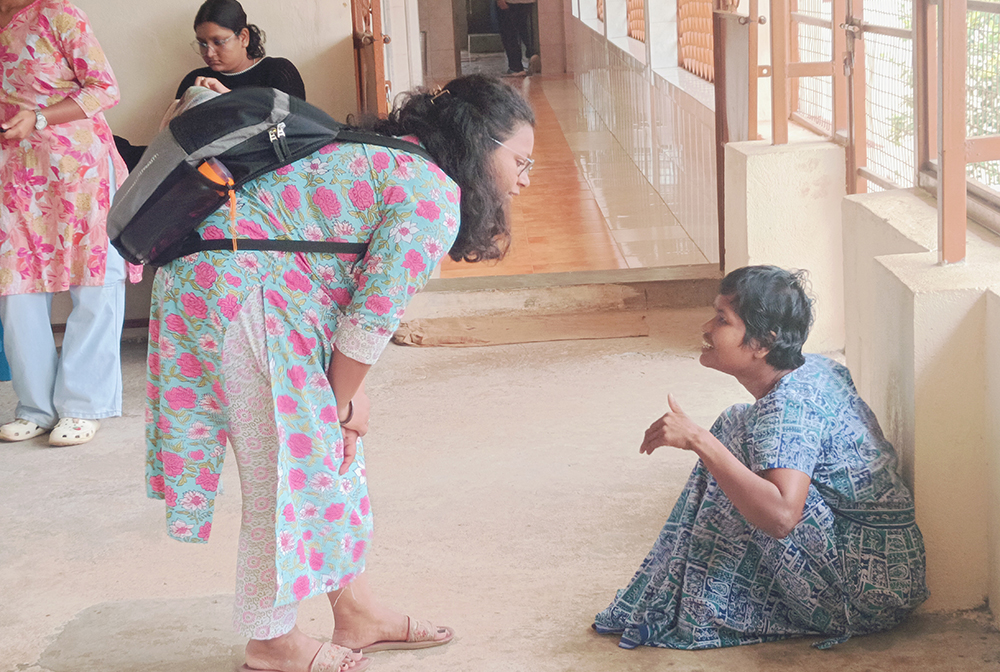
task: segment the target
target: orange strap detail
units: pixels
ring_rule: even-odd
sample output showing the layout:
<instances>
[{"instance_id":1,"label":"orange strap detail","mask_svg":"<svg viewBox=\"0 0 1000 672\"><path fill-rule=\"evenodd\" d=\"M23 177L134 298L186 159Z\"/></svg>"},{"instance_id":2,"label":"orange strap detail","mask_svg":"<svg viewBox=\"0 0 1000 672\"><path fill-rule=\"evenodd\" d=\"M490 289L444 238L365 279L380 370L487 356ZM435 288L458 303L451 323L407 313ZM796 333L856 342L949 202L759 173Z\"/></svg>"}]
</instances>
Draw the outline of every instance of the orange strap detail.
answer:
<instances>
[{"instance_id":1,"label":"orange strap detail","mask_svg":"<svg viewBox=\"0 0 1000 672\"><path fill-rule=\"evenodd\" d=\"M228 183L229 188L228 192L229 196L230 214L230 230L233 242L233 253L237 252L237 242L236 219L237 206L233 180L229 178Z\"/></svg>"}]
</instances>

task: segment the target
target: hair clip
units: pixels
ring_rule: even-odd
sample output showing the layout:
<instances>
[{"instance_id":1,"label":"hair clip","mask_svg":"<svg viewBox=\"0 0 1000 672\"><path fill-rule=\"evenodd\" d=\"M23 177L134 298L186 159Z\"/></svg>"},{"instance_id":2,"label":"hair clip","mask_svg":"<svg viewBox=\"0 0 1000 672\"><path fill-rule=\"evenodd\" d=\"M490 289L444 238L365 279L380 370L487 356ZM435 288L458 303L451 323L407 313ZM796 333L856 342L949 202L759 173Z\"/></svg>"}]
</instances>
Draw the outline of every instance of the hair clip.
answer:
<instances>
[{"instance_id":1,"label":"hair clip","mask_svg":"<svg viewBox=\"0 0 1000 672\"><path fill-rule=\"evenodd\" d=\"M450 91L448 89L439 87L438 89L432 92L433 94L430 100L432 104L440 97L446 94L450 95Z\"/></svg>"}]
</instances>

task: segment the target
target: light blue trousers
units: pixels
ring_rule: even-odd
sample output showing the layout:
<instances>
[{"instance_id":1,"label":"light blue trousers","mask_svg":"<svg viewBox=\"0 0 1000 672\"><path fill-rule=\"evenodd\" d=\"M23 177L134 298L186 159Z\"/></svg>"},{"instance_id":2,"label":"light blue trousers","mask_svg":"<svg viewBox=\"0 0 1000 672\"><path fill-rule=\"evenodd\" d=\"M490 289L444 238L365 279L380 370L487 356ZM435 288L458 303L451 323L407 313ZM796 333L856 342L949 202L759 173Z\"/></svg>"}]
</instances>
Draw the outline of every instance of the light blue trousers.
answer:
<instances>
[{"instance_id":1,"label":"light blue trousers","mask_svg":"<svg viewBox=\"0 0 1000 672\"><path fill-rule=\"evenodd\" d=\"M4 354L2 345L3 335L2 321L0 321L0 381L10 381L10 371L8 363Z\"/></svg>"},{"instance_id":2,"label":"light blue trousers","mask_svg":"<svg viewBox=\"0 0 1000 672\"><path fill-rule=\"evenodd\" d=\"M85 287L73 286L69 290L73 306L67 319L61 354L57 352L51 328L52 293L19 294L0 297L0 319L4 326L4 349L10 365L13 388L18 400L15 416L50 429L63 417L95 419L122 415L122 380L120 358L120 345L124 316L125 278L124 261L114 248L109 246L104 286Z\"/></svg>"},{"instance_id":3,"label":"light blue trousers","mask_svg":"<svg viewBox=\"0 0 1000 672\"><path fill-rule=\"evenodd\" d=\"M122 379L120 357L120 345L124 318L125 276L125 261L109 243L104 286L74 286L69 289L73 309L67 319L61 354L57 352L51 327L52 293L37 293L0 296L0 321L3 325L3 350L9 363L13 388L18 400L15 416L50 429L63 417L97 419L122 415ZM115 196L115 172L112 160L109 156L110 198Z\"/></svg>"}]
</instances>

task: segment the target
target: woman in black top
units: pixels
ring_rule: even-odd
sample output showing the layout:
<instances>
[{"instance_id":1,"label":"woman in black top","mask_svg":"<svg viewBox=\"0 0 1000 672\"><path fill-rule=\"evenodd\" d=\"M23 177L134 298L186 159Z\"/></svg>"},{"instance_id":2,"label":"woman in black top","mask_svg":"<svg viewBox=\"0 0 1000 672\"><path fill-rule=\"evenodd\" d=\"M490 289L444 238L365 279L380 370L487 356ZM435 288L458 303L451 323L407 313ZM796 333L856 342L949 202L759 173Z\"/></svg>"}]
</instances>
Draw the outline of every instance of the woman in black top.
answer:
<instances>
[{"instance_id":1,"label":"woman in black top","mask_svg":"<svg viewBox=\"0 0 1000 672\"><path fill-rule=\"evenodd\" d=\"M249 23L245 12L238 0L206 0L199 9L194 22L196 38L191 44L209 66L191 71L182 79L175 96L174 105L190 86L200 86L222 93L238 88L249 87L271 87L302 99L306 97L304 84L298 71L288 59L265 56L264 44L265 34L255 25ZM138 164L146 147L133 145L123 137L115 136L116 145L130 171ZM169 118L173 109L173 104L167 114Z\"/></svg>"},{"instance_id":2,"label":"woman in black top","mask_svg":"<svg viewBox=\"0 0 1000 672\"><path fill-rule=\"evenodd\" d=\"M304 84L295 66L288 59L265 57L264 34L256 25L248 24L247 16L238 0L207 0L201 5L194 22L196 38L191 44L204 60L207 66L188 73L181 82L175 97L179 99L189 86L200 85L223 93L231 89L252 86L275 88L305 100ZM210 82L198 82L198 78L206 78ZM217 87L211 80L219 83Z\"/></svg>"}]
</instances>

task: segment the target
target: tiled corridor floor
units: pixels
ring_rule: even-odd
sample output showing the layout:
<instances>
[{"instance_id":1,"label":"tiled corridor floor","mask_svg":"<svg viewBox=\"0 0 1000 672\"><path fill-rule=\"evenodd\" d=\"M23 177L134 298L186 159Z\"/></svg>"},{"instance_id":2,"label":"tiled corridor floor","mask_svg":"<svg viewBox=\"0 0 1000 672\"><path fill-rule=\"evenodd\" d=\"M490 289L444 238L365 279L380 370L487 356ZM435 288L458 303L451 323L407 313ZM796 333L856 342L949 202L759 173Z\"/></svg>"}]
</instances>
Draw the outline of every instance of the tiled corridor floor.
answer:
<instances>
[{"instance_id":1,"label":"tiled corridor floor","mask_svg":"<svg viewBox=\"0 0 1000 672\"><path fill-rule=\"evenodd\" d=\"M535 168L531 175L531 185L512 203L512 243L507 258L497 263L466 264L446 260L442 265L441 278L516 275L708 264L707 260L568 76L534 76L519 81L536 112Z\"/></svg>"}]
</instances>

